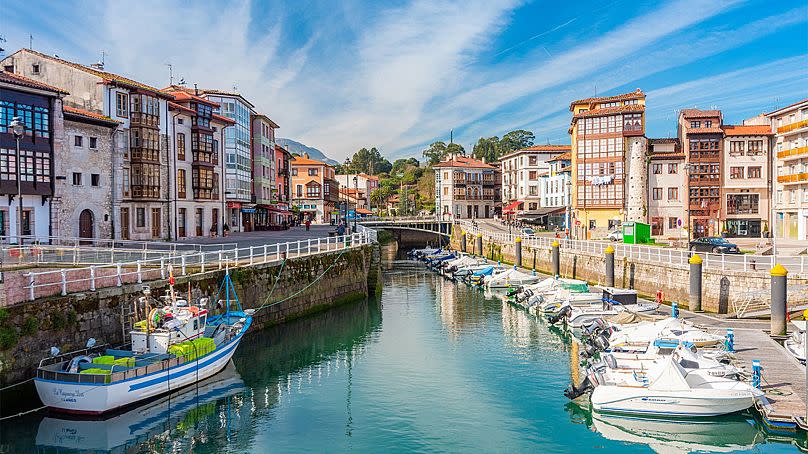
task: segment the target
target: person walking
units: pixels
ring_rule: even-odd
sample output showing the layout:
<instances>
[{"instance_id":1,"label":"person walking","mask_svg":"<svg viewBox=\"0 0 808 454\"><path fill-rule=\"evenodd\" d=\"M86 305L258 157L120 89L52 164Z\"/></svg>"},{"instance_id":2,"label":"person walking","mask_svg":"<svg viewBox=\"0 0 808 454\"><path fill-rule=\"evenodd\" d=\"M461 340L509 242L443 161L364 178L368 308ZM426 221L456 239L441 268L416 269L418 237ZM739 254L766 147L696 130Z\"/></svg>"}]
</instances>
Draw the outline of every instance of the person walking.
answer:
<instances>
[{"instance_id":1,"label":"person walking","mask_svg":"<svg viewBox=\"0 0 808 454\"><path fill-rule=\"evenodd\" d=\"M308 217L305 221L305 225L306 231L309 231L310 229L311 221Z\"/></svg>"}]
</instances>

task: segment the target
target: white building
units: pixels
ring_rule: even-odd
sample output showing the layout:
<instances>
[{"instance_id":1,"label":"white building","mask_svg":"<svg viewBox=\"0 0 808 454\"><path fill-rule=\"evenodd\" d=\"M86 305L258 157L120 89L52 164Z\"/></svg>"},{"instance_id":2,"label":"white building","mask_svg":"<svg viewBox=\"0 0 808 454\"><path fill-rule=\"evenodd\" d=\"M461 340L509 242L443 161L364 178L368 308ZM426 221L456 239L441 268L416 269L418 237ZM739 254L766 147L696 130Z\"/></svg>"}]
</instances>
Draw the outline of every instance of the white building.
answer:
<instances>
[{"instance_id":1,"label":"white building","mask_svg":"<svg viewBox=\"0 0 808 454\"><path fill-rule=\"evenodd\" d=\"M379 177L370 175L363 173L357 174L337 174L336 179L339 183L341 194L346 194L355 199L359 208L369 210L371 205L370 197L372 191L379 188Z\"/></svg>"},{"instance_id":2,"label":"white building","mask_svg":"<svg viewBox=\"0 0 808 454\"><path fill-rule=\"evenodd\" d=\"M436 209L443 218L463 218L468 219L493 217L496 200L496 188L495 167L482 161L464 156L450 156L449 158L434 165L436 184Z\"/></svg>"},{"instance_id":3,"label":"white building","mask_svg":"<svg viewBox=\"0 0 808 454\"><path fill-rule=\"evenodd\" d=\"M570 151L570 145L541 145L518 150L500 157L501 169L503 215L514 215L518 213L535 212L541 208L566 206L567 204L547 205L548 200L554 203L562 201L555 199L566 191L566 185L560 184L563 177L554 175L552 184L548 181L552 165L549 161L554 157ZM547 190L561 192L549 198L545 197Z\"/></svg>"},{"instance_id":4,"label":"white building","mask_svg":"<svg viewBox=\"0 0 808 454\"><path fill-rule=\"evenodd\" d=\"M771 178L769 164L771 160L771 140L773 135L770 123L762 124L748 124L745 120L743 125L723 125L724 134L722 175L721 200L721 211L724 224L722 230L728 237L753 237L760 238L764 232L769 232ZM749 122L757 123L757 117Z\"/></svg>"},{"instance_id":5,"label":"white building","mask_svg":"<svg viewBox=\"0 0 808 454\"><path fill-rule=\"evenodd\" d=\"M648 139L650 162L647 168L648 196L648 222L651 226L651 232L652 236L674 239L683 239L688 236L685 228L687 220L686 203L687 199L686 188L686 182L685 155L681 148L679 141L675 138L662 138L658 139Z\"/></svg>"},{"instance_id":6,"label":"white building","mask_svg":"<svg viewBox=\"0 0 808 454\"><path fill-rule=\"evenodd\" d=\"M546 226L549 228L556 226L563 229L569 228L571 200L571 152L566 152L555 156L548 160L549 170L546 174L541 176L541 204L542 210L548 217Z\"/></svg>"},{"instance_id":7,"label":"white building","mask_svg":"<svg viewBox=\"0 0 808 454\"><path fill-rule=\"evenodd\" d=\"M773 231L776 238L782 238L804 240L808 239L808 98L765 115L771 119L775 134L774 157L774 182L775 190Z\"/></svg>"}]
</instances>

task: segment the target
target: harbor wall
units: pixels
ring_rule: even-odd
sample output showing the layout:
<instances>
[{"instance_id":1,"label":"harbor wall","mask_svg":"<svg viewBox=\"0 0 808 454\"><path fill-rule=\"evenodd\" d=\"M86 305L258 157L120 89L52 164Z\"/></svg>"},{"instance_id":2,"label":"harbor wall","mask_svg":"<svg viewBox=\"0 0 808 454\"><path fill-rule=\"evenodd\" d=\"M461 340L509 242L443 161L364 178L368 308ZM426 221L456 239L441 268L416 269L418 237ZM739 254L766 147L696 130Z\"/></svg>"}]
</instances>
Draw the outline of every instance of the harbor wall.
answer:
<instances>
[{"instance_id":1,"label":"harbor wall","mask_svg":"<svg viewBox=\"0 0 808 454\"><path fill-rule=\"evenodd\" d=\"M676 301L680 307L687 308L689 297L689 270L636 259L621 257L615 259L615 283L616 287L635 289L642 295L653 298L659 290L663 292L665 301ZM703 293L702 310L714 313L725 313L732 312L734 298L741 299L744 292L770 289L770 281L768 273L756 273L729 271L720 272L703 270ZM578 251L570 251L560 248L560 269L562 277L581 279L596 284L606 283L605 256ZM522 266L527 269L549 274L552 268L551 248L535 248L523 244L522 257ZM486 258L508 264L515 263L515 244L501 244L486 236L483 242L483 251ZM456 228L452 235L451 244L453 249L460 249L460 234ZM468 233L467 240L467 251L472 252L477 239Z\"/></svg>"},{"instance_id":2,"label":"harbor wall","mask_svg":"<svg viewBox=\"0 0 808 454\"><path fill-rule=\"evenodd\" d=\"M364 299L381 291L381 279L379 246L374 244L344 251L289 259L284 263L278 261L231 269L230 273L243 308L257 308L264 304L269 304L255 314L251 332L343 304ZM95 338L98 344L106 343L114 345L123 343L122 314L132 301L141 295L141 285L135 283L89 292L50 297L0 308L0 387L32 377L40 360L48 355L51 347L56 345L63 353L83 348L89 338ZM186 296L189 288L193 299L203 296L211 297L211 306L215 305L214 299L224 276L224 270L199 275L177 278L175 288L181 295ZM147 283L156 297L168 291L168 280L155 280Z\"/></svg>"}]
</instances>

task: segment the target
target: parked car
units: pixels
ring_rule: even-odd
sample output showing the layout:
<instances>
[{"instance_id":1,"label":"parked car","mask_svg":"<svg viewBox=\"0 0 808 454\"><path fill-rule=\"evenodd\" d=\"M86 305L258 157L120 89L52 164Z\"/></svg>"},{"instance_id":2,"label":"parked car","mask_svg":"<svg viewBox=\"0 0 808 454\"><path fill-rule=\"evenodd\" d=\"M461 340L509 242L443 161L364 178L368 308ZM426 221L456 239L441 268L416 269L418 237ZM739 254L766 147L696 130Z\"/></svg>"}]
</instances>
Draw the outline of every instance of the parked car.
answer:
<instances>
[{"instance_id":1,"label":"parked car","mask_svg":"<svg viewBox=\"0 0 808 454\"><path fill-rule=\"evenodd\" d=\"M620 230L614 230L607 235L607 239L613 241L622 241L623 237L622 231Z\"/></svg>"},{"instance_id":2,"label":"parked car","mask_svg":"<svg viewBox=\"0 0 808 454\"><path fill-rule=\"evenodd\" d=\"M520 232L522 236L526 237L530 237L535 236L536 233L534 229L525 227L527 228L522 228Z\"/></svg>"},{"instance_id":3,"label":"parked car","mask_svg":"<svg viewBox=\"0 0 808 454\"><path fill-rule=\"evenodd\" d=\"M726 240L726 239L719 237L703 237L690 241L689 246L690 251L699 252L725 253L730 254L738 254L740 251L737 245Z\"/></svg>"}]
</instances>

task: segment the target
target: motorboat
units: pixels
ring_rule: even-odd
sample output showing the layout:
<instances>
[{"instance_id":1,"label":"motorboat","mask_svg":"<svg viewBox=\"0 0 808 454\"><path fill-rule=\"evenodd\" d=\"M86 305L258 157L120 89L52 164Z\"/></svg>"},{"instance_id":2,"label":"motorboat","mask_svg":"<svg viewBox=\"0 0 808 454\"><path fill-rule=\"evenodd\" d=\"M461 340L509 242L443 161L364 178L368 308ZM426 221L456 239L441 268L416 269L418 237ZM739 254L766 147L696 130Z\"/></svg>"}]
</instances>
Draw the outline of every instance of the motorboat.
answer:
<instances>
[{"instance_id":1,"label":"motorboat","mask_svg":"<svg viewBox=\"0 0 808 454\"><path fill-rule=\"evenodd\" d=\"M612 334L610 338L609 348L611 351L644 352L648 350L649 345L656 341L668 341L674 343L686 342L700 348L721 346L726 336L709 333L680 318L671 317L657 322L641 322Z\"/></svg>"},{"instance_id":2,"label":"motorboat","mask_svg":"<svg viewBox=\"0 0 808 454\"><path fill-rule=\"evenodd\" d=\"M425 256L434 254L442 250L438 248L427 247L429 248L414 249L409 251L407 255L412 258L419 259Z\"/></svg>"},{"instance_id":3,"label":"motorboat","mask_svg":"<svg viewBox=\"0 0 808 454\"><path fill-rule=\"evenodd\" d=\"M515 268L505 270L499 273L493 274L485 278L485 286L489 288L507 288L513 286L518 286L537 282L542 278L539 276L530 274L519 271Z\"/></svg>"},{"instance_id":4,"label":"motorboat","mask_svg":"<svg viewBox=\"0 0 808 454\"><path fill-rule=\"evenodd\" d=\"M679 354L673 354L646 372L618 373L608 369L597 376L598 382L592 393L590 398L594 411L601 412L653 416L682 417L703 417L723 415L742 411L754 405L755 401L765 395L762 391L746 383L726 378L712 376L696 371L688 371L679 364Z\"/></svg>"},{"instance_id":5,"label":"motorboat","mask_svg":"<svg viewBox=\"0 0 808 454\"><path fill-rule=\"evenodd\" d=\"M630 371L643 370L648 370L675 353L678 357L679 365L689 371L697 370L711 376L731 378L737 378L741 371L736 367L728 363L728 356L721 361L715 357L706 355L702 352L697 350L695 346L683 343L673 348L665 343L655 342L649 351L643 353L609 352L602 355L602 361L612 358L619 367L614 368L617 369Z\"/></svg>"},{"instance_id":6,"label":"motorboat","mask_svg":"<svg viewBox=\"0 0 808 454\"><path fill-rule=\"evenodd\" d=\"M445 262L441 272L445 275L454 275L454 273L461 269L465 269L471 267L483 265L487 264L487 261L483 258L466 255L464 256Z\"/></svg>"},{"instance_id":7,"label":"motorboat","mask_svg":"<svg viewBox=\"0 0 808 454\"><path fill-rule=\"evenodd\" d=\"M133 313L143 318L133 323L129 343L114 349L103 346L91 346L83 350L45 358L40 363L34 381L39 397L47 407L62 412L97 415L153 398L198 382L218 373L227 365L252 321L253 310L242 310L228 272L221 287L224 291L225 301L218 300L225 312L218 315L209 314L206 297L191 305L188 301L179 299L174 291L174 278L169 268L169 293L160 301L152 297L148 286L143 287L143 295L135 300ZM237 307L232 311L231 304Z\"/></svg>"}]
</instances>

